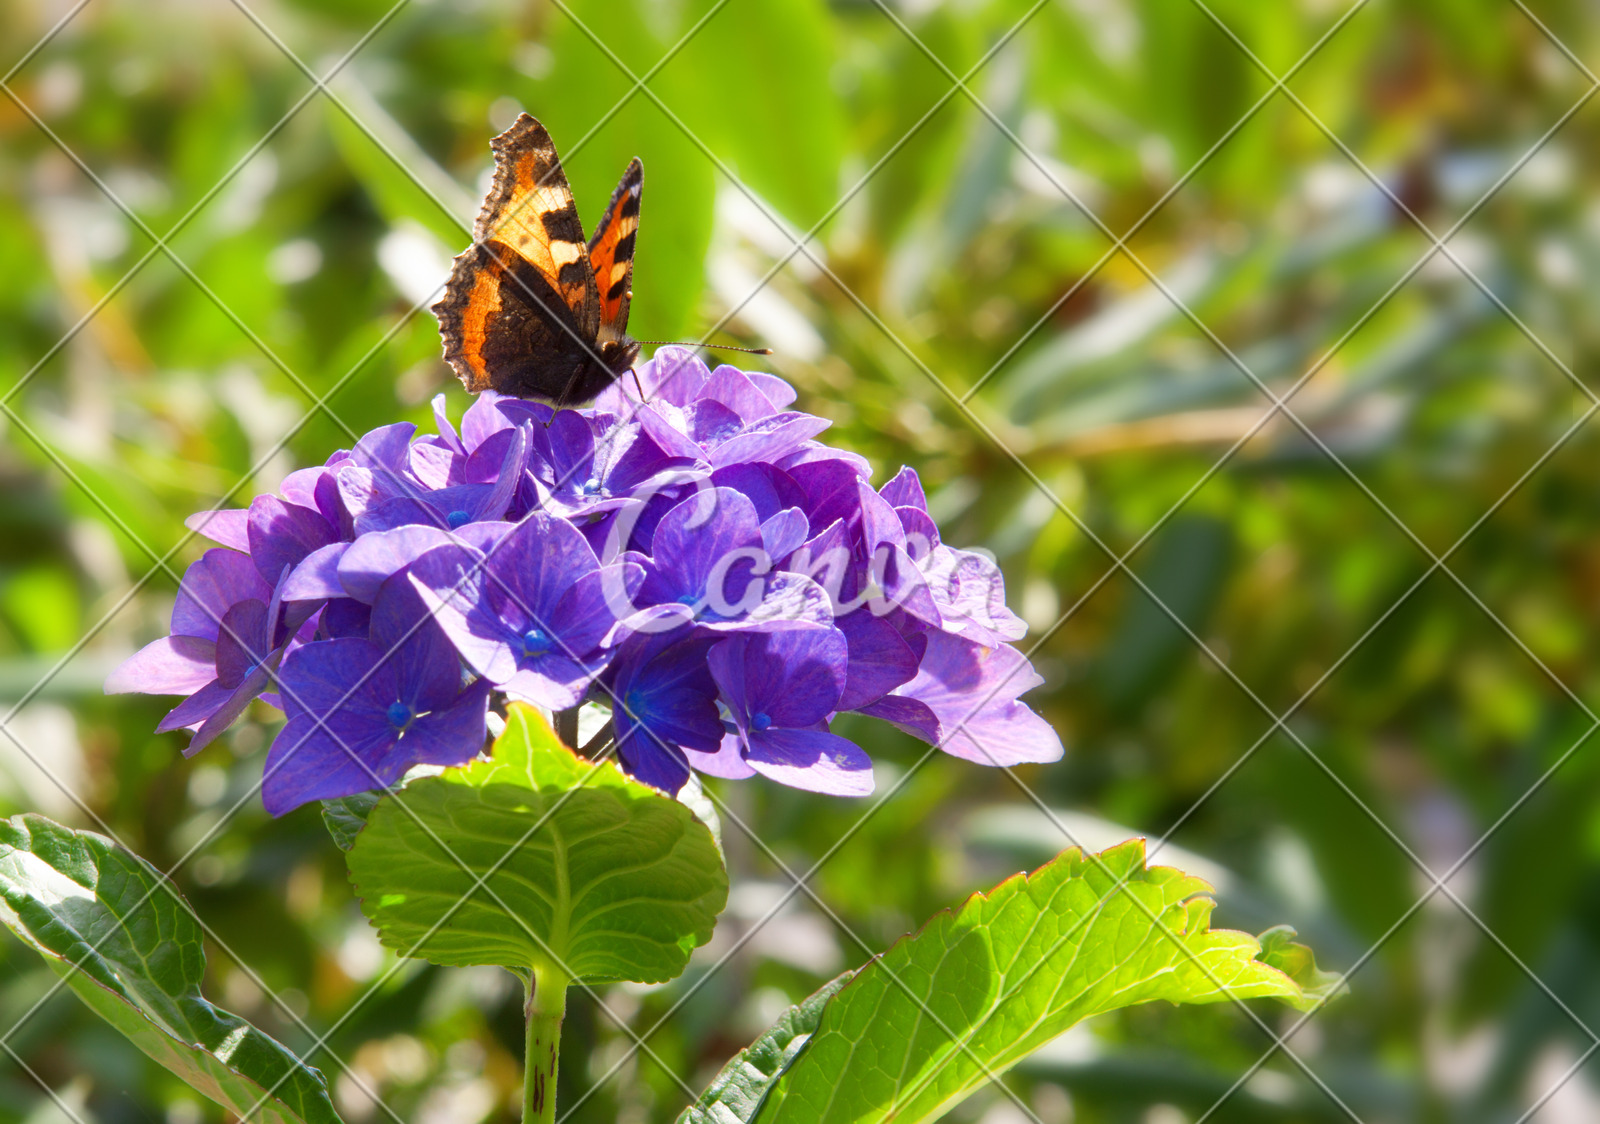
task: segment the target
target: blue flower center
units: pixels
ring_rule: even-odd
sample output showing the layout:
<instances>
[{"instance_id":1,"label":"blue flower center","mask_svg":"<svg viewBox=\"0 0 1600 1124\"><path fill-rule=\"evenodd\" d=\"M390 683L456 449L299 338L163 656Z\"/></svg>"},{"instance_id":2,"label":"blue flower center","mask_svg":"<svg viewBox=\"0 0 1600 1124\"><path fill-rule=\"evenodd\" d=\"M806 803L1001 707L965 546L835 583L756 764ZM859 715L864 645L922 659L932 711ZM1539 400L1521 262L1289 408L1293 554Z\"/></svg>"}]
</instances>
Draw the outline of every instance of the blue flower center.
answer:
<instances>
[{"instance_id":1,"label":"blue flower center","mask_svg":"<svg viewBox=\"0 0 1600 1124\"><path fill-rule=\"evenodd\" d=\"M679 596L677 603L690 606L694 606L699 602L699 597L693 593L686 593Z\"/></svg>"},{"instance_id":2,"label":"blue flower center","mask_svg":"<svg viewBox=\"0 0 1600 1124\"><path fill-rule=\"evenodd\" d=\"M766 730L772 725L772 720L770 716L764 712L759 711L751 714L749 721L749 725L752 730L757 732Z\"/></svg>"},{"instance_id":3,"label":"blue flower center","mask_svg":"<svg viewBox=\"0 0 1600 1124\"><path fill-rule=\"evenodd\" d=\"M471 521L470 513L464 510L456 510L450 512L446 517L446 521L450 529L454 530Z\"/></svg>"},{"instance_id":4,"label":"blue flower center","mask_svg":"<svg viewBox=\"0 0 1600 1124\"><path fill-rule=\"evenodd\" d=\"M404 703L400 701L395 701L387 708L386 716L390 724L397 729L403 729L410 723L414 716L412 710Z\"/></svg>"},{"instance_id":5,"label":"blue flower center","mask_svg":"<svg viewBox=\"0 0 1600 1124\"><path fill-rule=\"evenodd\" d=\"M585 494L591 495L598 494L603 489L598 478L592 476L583 484L582 489Z\"/></svg>"},{"instance_id":6,"label":"blue flower center","mask_svg":"<svg viewBox=\"0 0 1600 1124\"><path fill-rule=\"evenodd\" d=\"M528 630L522 638L523 655L531 657L537 657L548 653L552 646L549 638L543 630L535 627Z\"/></svg>"}]
</instances>

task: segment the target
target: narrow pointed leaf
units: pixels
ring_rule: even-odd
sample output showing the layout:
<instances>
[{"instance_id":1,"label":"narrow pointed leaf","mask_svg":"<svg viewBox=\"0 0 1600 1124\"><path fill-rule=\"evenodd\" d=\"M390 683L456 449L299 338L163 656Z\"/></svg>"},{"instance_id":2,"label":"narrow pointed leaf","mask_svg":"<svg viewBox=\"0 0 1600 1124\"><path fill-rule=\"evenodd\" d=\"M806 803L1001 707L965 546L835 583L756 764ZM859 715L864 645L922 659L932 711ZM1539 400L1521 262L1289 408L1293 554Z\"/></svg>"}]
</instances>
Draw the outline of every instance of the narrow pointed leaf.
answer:
<instances>
[{"instance_id":1,"label":"narrow pointed leaf","mask_svg":"<svg viewBox=\"0 0 1600 1124\"><path fill-rule=\"evenodd\" d=\"M148 863L98 834L70 829L30 813L0 822L0 920L41 955L81 999L148 1055L231 1113L261 1124L338 1124L323 1076L284 1047L243 1020L208 1003L198 991L205 969L201 926L187 906Z\"/></svg>"},{"instance_id":2,"label":"narrow pointed leaf","mask_svg":"<svg viewBox=\"0 0 1600 1124\"><path fill-rule=\"evenodd\" d=\"M1324 1000L1329 982L1285 929L1272 930L1264 943L1242 932L1210 929L1209 884L1171 868L1145 866L1144 840L1130 840L1093 857L1072 849L1030 875L1019 875L937 917L864 968L829 1002L809 1043L772 1087L754 1117L727 1116L708 1119L776 1124L933 1120L984 1083L1085 1017L1153 1000L1204 1004L1234 998L1273 997L1303 1009Z\"/></svg>"},{"instance_id":3,"label":"narrow pointed leaf","mask_svg":"<svg viewBox=\"0 0 1600 1124\"><path fill-rule=\"evenodd\" d=\"M365 913L388 948L443 965L551 966L580 981L619 979L657 983L680 975L692 950L707 941L727 896L727 877L711 833L682 803L625 775L614 763L585 761L560 743L536 709L514 704L491 758L414 781L377 802L345 858Z\"/></svg>"}]
</instances>

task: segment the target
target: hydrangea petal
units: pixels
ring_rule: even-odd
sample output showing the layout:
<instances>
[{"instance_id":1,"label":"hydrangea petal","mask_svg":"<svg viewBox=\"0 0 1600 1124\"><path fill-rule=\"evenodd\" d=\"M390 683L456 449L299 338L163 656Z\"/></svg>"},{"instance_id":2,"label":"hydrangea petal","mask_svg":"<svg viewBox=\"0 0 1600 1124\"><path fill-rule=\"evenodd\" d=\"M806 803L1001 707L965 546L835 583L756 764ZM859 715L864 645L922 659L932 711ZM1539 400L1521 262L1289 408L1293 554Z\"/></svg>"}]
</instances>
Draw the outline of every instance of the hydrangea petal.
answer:
<instances>
[{"instance_id":1,"label":"hydrangea petal","mask_svg":"<svg viewBox=\"0 0 1600 1124\"><path fill-rule=\"evenodd\" d=\"M788 786L831 795L850 796L869 796L875 787L871 761L867 754L849 740L825 731L801 729L773 729L750 735L745 757L751 769Z\"/></svg>"},{"instance_id":2,"label":"hydrangea petal","mask_svg":"<svg viewBox=\"0 0 1600 1124\"><path fill-rule=\"evenodd\" d=\"M105 681L104 689L107 694L132 693L189 695L216 679L216 647L214 642L198 637L173 635L151 642L112 671Z\"/></svg>"},{"instance_id":3,"label":"hydrangea petal","mask_svg":"<svg viewBox=\"0 0 1600 1124\"><path fill-rule=\"evenodd\" d=\"M249 509L220 509L199 512L187 517L184 522L186 528L224 546L245 553L249 552L248 522Z\"/></svg>"}]
</instances>

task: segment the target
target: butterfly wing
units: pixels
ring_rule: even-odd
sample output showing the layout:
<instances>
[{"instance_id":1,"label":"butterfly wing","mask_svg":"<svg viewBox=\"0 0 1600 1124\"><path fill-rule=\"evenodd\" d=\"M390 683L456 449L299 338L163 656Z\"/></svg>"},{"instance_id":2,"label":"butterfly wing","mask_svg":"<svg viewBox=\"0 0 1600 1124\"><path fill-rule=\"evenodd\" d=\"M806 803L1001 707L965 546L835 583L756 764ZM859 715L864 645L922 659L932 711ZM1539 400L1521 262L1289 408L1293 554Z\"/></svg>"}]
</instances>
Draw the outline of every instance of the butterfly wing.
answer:
<instances>
[{"instance_id":1,"label":"butterfly wing","mask_svg":"<svg viewBox=\"0 0 1600 1124\"><path fill-rule=\"evenodd\" d=\"M435 305L447 360L471 392L492 387L502 393L559 398L576 365L582 365L593 352L602 319L600 295L569 186L549 134L535 118L523 113L510 128L490 142L497 162L493 182L474 227L474 245L455 259L444 297Z\"/></svg>"},{"instance_id":2,"label":"butterfly wing","mask_svg":"<svg viewBox=\"0 0 1600 1124\"><path fill-rule=\"evenodd\" d=\"M587 245L588 258L599 294L602 324L619 337L625 334L631 299L631 276L642 189L642 165L638 158L634 158L628 167Z\"/></svg>"}]
</instances>

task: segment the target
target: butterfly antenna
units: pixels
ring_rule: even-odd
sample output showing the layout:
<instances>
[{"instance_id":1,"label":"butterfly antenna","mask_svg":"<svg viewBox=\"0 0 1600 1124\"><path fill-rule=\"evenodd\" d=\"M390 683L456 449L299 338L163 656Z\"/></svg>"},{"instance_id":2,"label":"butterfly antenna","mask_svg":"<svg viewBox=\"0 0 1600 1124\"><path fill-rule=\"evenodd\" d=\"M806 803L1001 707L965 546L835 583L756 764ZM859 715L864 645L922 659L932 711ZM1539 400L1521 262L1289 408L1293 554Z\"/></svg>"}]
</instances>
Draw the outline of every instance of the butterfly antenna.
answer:
<instances>
[{"instance_id":1,"label":"butterfly antenna","mask_svg":"<svg viewBox=\"0 0 1600 1124\"><path fill-rule=\"evenodd\" d=\"M770 348L751 348L732 345L703 343L686 341L658 341L638 340L637 343L654 346L680 346L713 350L733 351L751 354L764 355L771 355L774 351Z\"/></svg>"}]
</instances>

